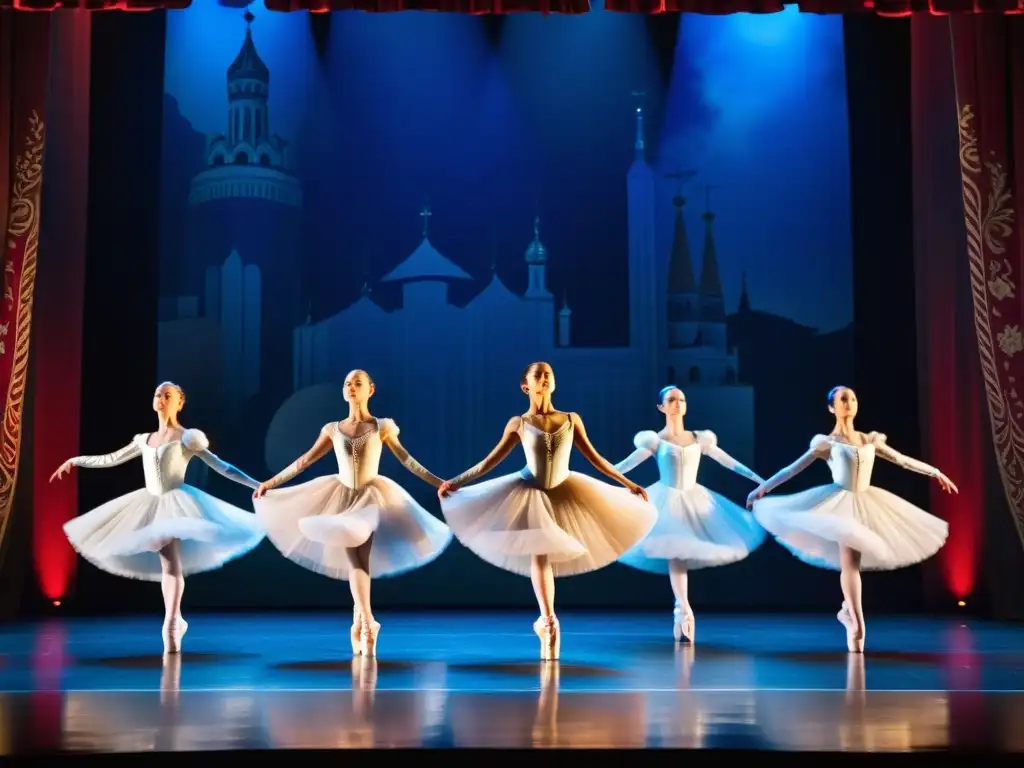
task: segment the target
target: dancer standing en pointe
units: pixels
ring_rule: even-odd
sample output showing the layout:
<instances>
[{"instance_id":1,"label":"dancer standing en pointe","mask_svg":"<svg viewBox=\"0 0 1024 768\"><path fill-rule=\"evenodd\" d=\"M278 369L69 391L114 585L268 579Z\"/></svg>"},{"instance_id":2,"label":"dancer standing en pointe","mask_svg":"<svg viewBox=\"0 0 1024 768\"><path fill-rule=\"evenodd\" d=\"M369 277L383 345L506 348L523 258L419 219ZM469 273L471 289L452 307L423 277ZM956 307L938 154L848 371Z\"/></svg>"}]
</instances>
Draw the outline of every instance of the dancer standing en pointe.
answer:
<instances>
[{"instance_id":1,"label":"dancer standing en pointe","mask_svg":"<svg viewBox=\"0 0 1024 768\"><path fill-rule=\"evenodd\" d=\"M560 629L554 610L554 578L594 571L613 562L651 530L657 516L643 488L627 479L599 454L590 443L582 420L576 413L556 411L551 399L556 387L552 366L539 361L525 368L519 385L531 402L527 413L510 419L498 444L483 461L439 487L438 492L446 519L459 540L482 559L502 569L531 578L541 614L533 629L540 639L542 659L558 660L560 649ZM528 465L522 471L463 488L494 469L520 442ZM571 449L574 444L595 468L625 486L628 492L568 469Z\"/></svg>"},{"instance_id":2,"label":"dancer standing en pointe","mask_svg":"<svg viewBox=\"0 0 1024 768\"><path fill-rule=\"evenodd\" d=\"M74 457L62 464L50 478L52 483L74 468L108 468L142 457L146 487L116 498L68 522L63 528L71 544L85 559L106 572L122 577L161 582L166 615L162 630L164 653L178 653L188 625L180 613L185 577L221 567L227 562L247 553L258 545L264 536L253 515L184 483L187 466L192 457L197 457L225 478L254 489L258 482L209 451L209 442L201 430L184 428L177 419L185 403L185 394L178 385L166 381L156 389L152 406L158 417L158 431L136 435L127 446L107 455Z\"/></svg>"},{"instance_id":3,"label":"dancer standing en pointe","mask_svg":"<svg viewBox=\"0 0 1024 768\"><path fill-rule=\"evenodd\" d=\"M257 515L270 540L286 557L301 566L334 579L348 580L354 603L350 637L353 654L374 657L380 627L371 608L371 579L397 576L432 562L448 545L453 535L446 525L426 511L397 483L377 473L383 446L387 446L407 470L437 489L443 482L414 460L398 440L399 428L393 420L371 416L368 405L376 386L367 372L357 369L347 375L342 389L350 412L345 420L325 425L312 448L272 479L260 484L253 497ZM295 486L275 490L334 449L338 464L339 474L317 478Z\"/></svg>"},{"instance_id":4,"label":"dancer standing en pointe","mask_svg":"<svg viewBox=\"0 0 1024 768\"><path fill-rule=\"evenodd\" d=\"M920 562L934 555L944 544L948 535L948 524L887 491L871 485L871 473L877 456L908 470L934 478L946 492L957 493L957 488L939 469L903 455L888 446L885 434L857 432L852 424L859 408L856 394L849 387L837 386L828 393L828 409L835 417L835 425L830 435L815 435L807 452L792 464L771 477L750 494L746 503L759 523L798 558L816 567L840 571L840 585L845 598L837 617L847 631L848 651L863 653L866 631L861 598L861 570L894 570ZM764 498L766 494L809 467L817 458L828 462L834 483L786 496Z\"/></svg>"},{"instance_id":5,"label":"dancer standing en pointe","mask_svg":"<svg viewBox=\"0 0 1024 768\"><path fill-rule=\"evenodd\" d=\"M614 467L625 475L652 456L656 457L660 479L646 490L658 515L657 523L645 539L622 556L619 562L644 571L668 575L675 598L673 633L676 641L694 642L695 638L695 618L688 600L688 573L693 570L730 564L744 559L764 541L765 532L746 511L726 498L698 484L697 475L701 456L706 455L728 469L756 483L764 483L763 479L719 448L716 435L710 431L685 431L683 423L687 407L685 394L673 385L661 389L657 407L665 416L665 427L661 432L643 431L634 437L635 451Z\"/></svg>"}]
</instances>

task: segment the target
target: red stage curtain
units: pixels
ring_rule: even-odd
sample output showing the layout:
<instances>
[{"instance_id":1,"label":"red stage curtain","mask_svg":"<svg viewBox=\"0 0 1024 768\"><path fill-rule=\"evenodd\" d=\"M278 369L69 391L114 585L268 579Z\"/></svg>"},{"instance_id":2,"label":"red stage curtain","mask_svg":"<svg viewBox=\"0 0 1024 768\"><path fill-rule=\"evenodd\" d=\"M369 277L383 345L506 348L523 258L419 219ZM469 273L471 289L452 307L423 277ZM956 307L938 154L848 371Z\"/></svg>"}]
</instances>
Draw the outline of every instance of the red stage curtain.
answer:
<instances>
[{"instance_id":1,"label":"red stage curtain","mask_svg":"<svg viewBox=\"0 0 1024 768\"><path fill-rule=\"evenodd\" d=\"M23 410L26 392L39 234L50 46L51 16L42 14L14 14L0 12L0 89L0 101L5 119L3 136L6 140L0 147L0 164L6 167L6 205L3 212L4 237L0 245L3 263L3 292L0 298L0 403L4 408L0 425L0 539L5 534L11 513L21 455Z\"/></svg>"},{"instance_id":2,"label":"red stage curtain","mask_svg":"<svg viewBox=\"0 0 1024 768\"><path fill-rule=\"evenodd\" d=\"M125 11L147 11L155 9L181 9L188 8L191 4L191 0L0 0L0 10L11 9L29 11L48 11L68 9L78 9L90 11L120 10Z\"/></svg>"},{"instance_id":3,"label":"red stage curtain","mask_svg":"<svg viewBox=\"0 0 1024 768\"><path fill-rule=\"evenodd\" d=\"M950 537L938 557L944 590L933 590L937 608L949 608L951 596L960 601L971 595L977 585L984 524L986 484L984 458L988 437L981 405L983 388L974 326L975 322L963 214L955 94L948 18L920 15L911 20L911 107L915 288L919 366L919 411L925 460L938 466L960 487L958 496L946 495L935 482L931 488L930 511L950 523Z\"/></svg>"},{"instance_id":4,"label":"red stage curtain","mask_svg":"<svg viewBox=\"0 0 1024 768\"><path fill-rule=\"evenodd\" d=\"M1020 230L1024 211L1019 194L1024 176L1024 101L1024 19L1013 17L951 17L950 23L958 125L963 208L974 315L974 329L998 468L1018 536L1024 544L1024 303L1024 242ZM951 402L948 409L975 407L975 401Z\"/></svg>"},{"instance_id":5,"label":"red stage curtain","mask_svg":"<svg viewBox=\"0 0 1024 768\"><path fill-rule=\"evenodd\" d=\"M78 453L81 406L82 335L85 283L85 256L88 208L90 124L90 71L92 15L86 11L69 11L53 16L52 27L47 136L47 166L57 173L47 172L43 201L43 247L39 256L32 354L34 430L33 457L33 549L35 569L42 594L51 601L64 599L74 574L77 556L63 533L63 524L77 514L77 482L75 473L51 484L48 477L61 462Z\"/></svg>"}]
</instances>

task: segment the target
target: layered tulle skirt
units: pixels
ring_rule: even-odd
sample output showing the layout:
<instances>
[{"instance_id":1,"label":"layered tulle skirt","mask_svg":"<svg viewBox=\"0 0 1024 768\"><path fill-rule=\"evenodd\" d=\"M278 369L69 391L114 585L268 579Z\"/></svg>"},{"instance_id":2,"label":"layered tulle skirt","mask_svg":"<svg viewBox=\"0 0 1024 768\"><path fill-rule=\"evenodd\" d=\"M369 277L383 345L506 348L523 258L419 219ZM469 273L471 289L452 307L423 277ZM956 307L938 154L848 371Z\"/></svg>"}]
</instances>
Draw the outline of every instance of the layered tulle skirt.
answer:
<instances>
[{"instance_id":1,"label":"layered tulle skirt","mask_svg":"<svg viewBox=\"0 0 1024 768\"><path fill-rule=\"evenodd\" d=\"M183 485L175 489L156 495L143 488L114 499L66 523L64 529L69 541L82 557L100 569L118 576L149 581L160 581L162 574L159 551L175 540L179 541L182 575L186 576L215 569L255 548L265 536L255 516L189 485Z\"/></svg>"},{"instance_id":2,"label":"layered tulle skirt","mask_svg":"<svg viewBox=\"0 0 1024 768\"><path fill-rule=\"evenodd\" d=\"M440 555L451 541L452 535L447 526L424 509L400 486L390 479L379 476L357 489L345 486L336 475L317 478L302 484L270 491L254 502L257 516L268 537L284 556L305 568L335 579L348 579L351 568L346 549L360 547L372 539L369 573L374 578L397 576L425 565Z\"/></svg>"},{"instance_id":3,"label":"layered tulle skirt","mask_svg":"<svg viewBox=\"0 0 1024 768\"><path fill-rule=\"evenodd\" d=\"M793 495L765 497L755 502L753 512L757 521L798 558L811 565L832 570L840 570L840 546L861 552L861 570L892 570L918 563L934 555L944 544L948 535L948 524L893 494L880 488L870 487L862 491L849 491L835 484L813 488Z\"/></svg>"},{"instance_id":4,"label":"layered tulle skirt","mask_svg":"<svg viewBox=\"0 0 1024 768\"><path fill-rule=\"evenodd\" d=\"M749 513L726 498L699 485L684 491L658 482L647 488L650 502L657 511L657 521L647 537L620 557L620 562L638 569L659 574L668 574L670 560L684 561L687 571L730 564L742 560L763 543L766 534Z\"/></svg>"},{"instance_id":5,"label":"layered tulle skirt","mask_svg":"<svg viewBox=\"0 0 1024 768\"><path fill-rule=\"evenodd\" d=\"M546 555L556 577L570 576L599 569L615 561L645 536L655 523L656 513L652 506L626 489L613 486L572 471L564 482L553 488L540 489L530 472L524 471L461 488L442 501L442 510L450 527L462 544L488 563L517 574L529 576L533 556Z\"/></svg>"}]
</instances>

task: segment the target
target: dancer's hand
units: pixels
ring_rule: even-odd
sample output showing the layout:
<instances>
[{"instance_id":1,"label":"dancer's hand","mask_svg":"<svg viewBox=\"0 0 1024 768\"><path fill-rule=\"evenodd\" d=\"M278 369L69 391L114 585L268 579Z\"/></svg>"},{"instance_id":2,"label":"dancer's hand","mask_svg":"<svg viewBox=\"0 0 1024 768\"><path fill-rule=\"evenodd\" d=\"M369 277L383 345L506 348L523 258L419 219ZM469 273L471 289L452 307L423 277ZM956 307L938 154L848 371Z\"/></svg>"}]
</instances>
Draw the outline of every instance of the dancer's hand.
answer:
<instances>
[{"instance_id":1,"label":"dancer's hand","mask_svg":"<svg viewBox=\"0 0 1024 768\"><path fill-rule=\"evenodd\" d=\"M252 499L258 499L264 496L268 490L270 490L273 488L266 482L260 484L253 494Z\"/></svg>"},{"instance_id":2,"label":"dancer's hand","mask_svg":"<svg viewBox=\"0 0 1024 768\"><path fill-rule=\"evenodd\" d=\"M457 490L457 488L449 481L445 481L438 487L437 494L440 499L444 499Z\"/></svg>"},{"instance_id":3,"label":"dancer's hand","mask_svg":"<svg viewBox=\"0 0 1024 768\"><path fill-rule=\"evenodd\" d=\"M64 474L69 474L74 465L68 460L58 467L58 469L50 476L49 481L50 482L61 479Z\"/></svg>"},{"instance_id":4,"label":"dancer's hand","mask_svg":"<svg viewBox=\"0 0 1024 768\"><path fill-rule=\"evenodd\" d=\"M958 488L950 479L941 473L935 478L946 493L958 494Z\"/></svg>"},{"instance_id":5,"label":"dancer's hand","mask_svg":"<svg viewBox=\"0 0 1024 768\"><path fill-rule=\"evenodd\" d=\"M748 495L746 503L746 507L749 511L752 509L755 501L764 497L767 491L764 485L761 485Z\"/></svg>"},{"instance_id":6,"label":"dancer's hand","mask_svg":"<svg viewBox=\"0 0 1024 768\"><path fill-rule=\"evenodd\" d=\"M633 494L642 498L645 502L649 501L647 492L643 487L638 485L634 483L630 483L625 487Z\"/></svg>"}]
</instances>

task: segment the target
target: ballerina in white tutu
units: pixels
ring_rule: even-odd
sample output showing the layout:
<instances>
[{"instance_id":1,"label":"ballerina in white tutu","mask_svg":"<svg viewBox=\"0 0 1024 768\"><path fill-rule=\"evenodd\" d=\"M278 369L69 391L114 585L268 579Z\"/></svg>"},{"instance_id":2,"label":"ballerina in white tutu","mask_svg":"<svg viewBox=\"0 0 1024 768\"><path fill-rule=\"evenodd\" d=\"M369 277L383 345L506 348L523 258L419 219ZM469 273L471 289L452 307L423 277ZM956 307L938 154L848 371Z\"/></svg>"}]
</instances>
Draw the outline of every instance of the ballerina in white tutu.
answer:
<instances>
[{"instance_id":1,"label":"ballerina in white tutu","mask_svg":"<svg viewBox=\"0 0 1024 768\"><path fill-rule=\"evenodd\" d=\"M756 483L764 483L763 479L719 448L716 435L710 431L685 431L683 421L687 408L685 394L675 386L661 389L657 408L665 415L665 427L661 432L641 431L634 438L635 451L614 467L625 475L652 456L656 457L660 480L646 489L658 516L657 522L645 539L622 556L619 562L644 571L668 575L675 598L673 634L677 642L695 640L695 620L688 598L688 573L693 570L724 565L742 560L763 542L766 533L746 511L726 498L698 484L697 475L701 456L706 455L728 469Z\"/></svg>"},{"instance_id":2,"label":"ballerina in white tutu","mask_svg":"<svg viewBox=\"0 0 1024 768\"><path fill-rule=\"evenodd\" d=\"M828 410L835 415L835 426L829 435L815 435L806 454L770 478L751 493L746 501L760 524L797 557L813 566L839 571L844 601L837 617L846 629L849 652L863 652L866 631L861 598L861 570L893 570L921 562L935 554L944 544L948 535L948 524L887 491L871 486L871 474L876 456L912 471L934 478L946 492L957 493L957 488L939 469L903 455L888 446L884 433L855 431L853 421L859 409L856 394L849 387L837 386L828 393ZM813 488L793 495L764 498L766 494L810 466L817 459L825 460L831 469L833 484Z\"/></svg>"},{"instance_id":3,"label":"ballerina in white tutu","mask_svg":"<svg viewBox=\"0 0 1024 768\"><path fill-rule=\"evenodd\" d=\"M160 423L157 432L137 434L128 445L113 453L99 456L79 456L64 462L50 478L52 483L74 468L108 468L142 457L146 487L115 499L68 522L63 528L70 542L80 555L98 568L118 576L162 583L165 617L162 632L165 653L177 653L188 626L180 611L186 576L215 569L255 548L264 537L255 516L184 483L187 465L194 456L234 482L256 489L258 482L210 452L207 438L201 430L184 428L177 420L186 396L179 386L167 381L157 388L152 402Z\"/></svg>"},{"instance_id":4,"label":"ballerina in white tutu","mask_svg":"<svg viewBox=\"0 0 1024 768\"><path fill-rule=\"evenodd\" d=\"M589 572L607 566L646 535L657 518L644 489L626 478L594 450L579 415L555 410L551 398L555 390L555 376L550 364L539 362L526 367L521 377L521 390L531 399L528 413L510 419L498 444L482 462L440 486L438 492L446 519L459 540L482 559L498 567L531 578L541 615L533 627L541 642L541 659L558 660L561 632L554 611L554 578ZM522 444L528 465L522 471L463 488L468 483L487 474L508 456L518 442ZM568 469L571 449L574 444L595 468L625 486L622 490Z\"/></svg>"},{"instance_id":5,"label":"ballerina in white tutu","mask_svg":"<svg viewBox=\"0 0 1024 768\"><path fill-rule=\"evenodd\" d=\"M374 657L380 625L375 619L371 604L371 579L396 576L418 568L437 558L453 538L447 526L420 506L406 491L393 481L377 473L383 446L387 446L407 470L436 489L443 482L411 457L398 439L399 428L393 420L371 416L367 403L376 390L373 380L364 370L354 370L347 375L342 389L350 410L347 419L325 425L310 450L269 481L260 484L254 496L255 510L271 542L289 559L303 567L335 579L349 580L354 606L350 636L353 654ZM274 490L312 465L333 449L338 462L339 474L317 478L295 486Z\"/></svg>"}]
</instances>

